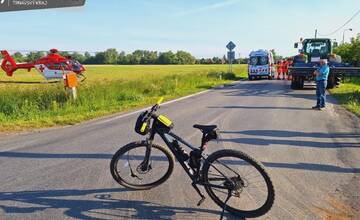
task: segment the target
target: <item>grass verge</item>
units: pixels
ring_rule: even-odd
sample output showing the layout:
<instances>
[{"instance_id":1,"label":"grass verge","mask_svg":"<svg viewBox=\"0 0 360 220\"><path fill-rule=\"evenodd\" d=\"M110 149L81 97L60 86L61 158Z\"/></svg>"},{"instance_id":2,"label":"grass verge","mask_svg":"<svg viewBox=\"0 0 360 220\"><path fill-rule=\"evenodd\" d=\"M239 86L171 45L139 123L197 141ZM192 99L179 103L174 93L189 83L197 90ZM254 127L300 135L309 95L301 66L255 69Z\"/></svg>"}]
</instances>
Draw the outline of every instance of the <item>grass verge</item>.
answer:
<instances>
[{"instance_id":1,"label":"grass verge","mask_svg":"<svg viewBox=\"0 0 360 220\"><path fill-rule=\"evenodd\" d=\"M345 108L354 113L359 117L360 117L360 78L354 78L350 79L345 79L344 81L339 88L335 88L330 90L331 95L334 97L338 100L340 104L344 106Z\"/></svg>"},{"instance_id":2,"label":"grass verge","mask_svg":"<svg viewBox=\"0 0 360 220\"><path fill-rule=\"evenodd\" d=\"M62 83L37 83L43 80L39 74L34 71L29 72L21 71L15 72L14 78L0 77L0 131L15 131L54 126L75 124L90 119L152 104L155 100L162 96L168 100L198 92L215 86L233 81L238 77L246 75L246 65L235 65L234 70L235 74L225 74L227 65L170 65L166 66L87 66L87 80L78 86L78 97L77 101L71 101L66 97Z\"/></svg>"}]
</instances>

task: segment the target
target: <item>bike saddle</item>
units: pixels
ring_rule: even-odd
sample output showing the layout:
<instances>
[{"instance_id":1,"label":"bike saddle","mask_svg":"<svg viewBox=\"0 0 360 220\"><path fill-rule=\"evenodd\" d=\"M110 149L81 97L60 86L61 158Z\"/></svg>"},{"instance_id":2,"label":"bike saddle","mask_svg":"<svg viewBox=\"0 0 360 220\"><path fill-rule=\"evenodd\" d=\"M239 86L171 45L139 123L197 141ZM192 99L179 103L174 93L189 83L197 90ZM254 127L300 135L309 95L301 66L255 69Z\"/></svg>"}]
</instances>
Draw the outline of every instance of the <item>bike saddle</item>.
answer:
<instances>
[{"instance_id":1,"label":"bike saddle","mask_svg":"<svg viewBox=\"0 0 360 220\"><path fill-rule=\"evenodd\" d=\"M217 128L217 125L202 125L196 124L194 125L193 126L193 127L199 129L204 133L209 133Z\"/></svg>"}]
</instances>

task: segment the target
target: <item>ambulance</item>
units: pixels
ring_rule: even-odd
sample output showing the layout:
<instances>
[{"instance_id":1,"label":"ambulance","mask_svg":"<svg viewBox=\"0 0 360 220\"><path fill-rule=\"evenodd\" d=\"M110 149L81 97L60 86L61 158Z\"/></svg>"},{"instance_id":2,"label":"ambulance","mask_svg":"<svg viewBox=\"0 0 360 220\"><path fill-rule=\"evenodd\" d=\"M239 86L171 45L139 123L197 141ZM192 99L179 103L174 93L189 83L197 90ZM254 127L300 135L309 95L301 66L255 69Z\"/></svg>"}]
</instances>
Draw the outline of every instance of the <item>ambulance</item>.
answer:
<instances>
[{"instance_id":1,"label":"ambulance","mask_svg":"<svg viewBox=\"0 0 360 220\"><path fill-rule=\"evenodd\" d=\"M248 71L248 79L251 80L255 79L266 78L270 79L274 78L275 70L273 54L270 52L266 50L256 50L258 51L253 51L249 54Z\"/></svg>"}]
</instances>

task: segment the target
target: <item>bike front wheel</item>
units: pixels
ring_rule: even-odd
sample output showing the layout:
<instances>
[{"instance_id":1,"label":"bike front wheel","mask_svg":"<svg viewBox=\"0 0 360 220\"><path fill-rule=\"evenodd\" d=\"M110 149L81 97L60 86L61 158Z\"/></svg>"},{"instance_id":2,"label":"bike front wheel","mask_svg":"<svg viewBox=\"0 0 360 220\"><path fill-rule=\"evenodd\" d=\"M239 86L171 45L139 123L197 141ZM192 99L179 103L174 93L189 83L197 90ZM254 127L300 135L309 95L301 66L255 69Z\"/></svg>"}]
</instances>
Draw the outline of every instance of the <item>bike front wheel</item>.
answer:
<instances>
[{"instance_id":1,"label":"bike front wheel","mask_svg":"<svg viewBox=\"0 0 360 220\"><path fill-rule=\"evenodd\" d=\"M141 142L134 142L126 145L118 150L113 157L110 164L110 170L113 177L118 183L125 187L137 190L143 190L150 189L159 185L166 181L172 173L174 166L174 159L172 153L168 149L156 144L152 144L151 153L148 166L144 168L143 163L147 146L146 141Z\"/></svg>"},{"instance_id":2,"label":"bike front wheel","mask_svg":"<svg viewBox=\"0 0 360 220\"><path fill-rule=\"evenodd\" d=\"M274 202L275 193L272 182L263 165L259 162L242 152L234 150L220 150L210 155L205 161L202 171L203 182L206 190L209 195L218 205L231 213L245 218L258 217L264 214L270 210Z\"/></svg>"}]
</instances>

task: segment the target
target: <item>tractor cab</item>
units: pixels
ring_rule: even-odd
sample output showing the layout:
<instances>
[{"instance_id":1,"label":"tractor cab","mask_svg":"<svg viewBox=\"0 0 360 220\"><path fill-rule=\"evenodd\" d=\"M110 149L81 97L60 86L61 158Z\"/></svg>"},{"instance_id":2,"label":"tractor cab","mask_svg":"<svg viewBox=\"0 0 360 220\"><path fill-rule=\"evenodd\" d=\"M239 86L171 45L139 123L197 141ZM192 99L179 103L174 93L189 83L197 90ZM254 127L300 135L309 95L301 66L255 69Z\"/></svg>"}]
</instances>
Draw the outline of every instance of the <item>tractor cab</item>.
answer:
<instances>
[{"instance_id":1,"label":"tractor cab","mask_svg":"<svg viewBox=\"0 0 360 220\"><path fill-rule=\"evenodd\" d=\"M320 62L320 59L327 59L330 65L337 66L341 65L341 57L337 55L332 53L332 48L337 46L337 42L333 42L327 38L311 38L307 39L301 40L301 48L299 48L299 55L294 56L294 60L295 66L305 66L309 65L314 66L318 66ZM299 44L295 43L293 47L298 48Z\"/></svg>"},{"instance_id":2,"label":"tractor cab","mask_svg":"<svg viewBox=\"0 0 360 220\"><path fill-rule=\"evenodd\" d=\"M322 59L329 59L329 56L332 52L332 47L331 40L329 39L323 39L318 38L314 39L304 39L302 42L302 48L299 49L300 54L304 54L307 58L307 62L312 63L319 63L321 58ZM295 43L295 48L297 48L299 44Z\"/></svg>"},{"instance_id":3,"label":"tractor cab","mask_svg":"<svg viewBox=\"0 0 360 220\"><path fill-rule=\"evenodd\" d=\"M348 75L359 76L360 72L360 68L355 68L346 63L342 63L341 56L336 54L332 53L332 49L337 47L337 43L327 38L312 38L304 39L300 38L300 48L298 48L299 43L295 43L294 47L300 49L299 50L299 54L293 57L293 65L289 69L289 73L292 77L291 88L294 89L302 89L304 86L304 82L310 82L314 80L314 72L318 67L321 59L328 59L328 65L330 68L330 72L328 78L327 88L333 88L340 84L341 76Z\"/></svg>"}]
</instances>

